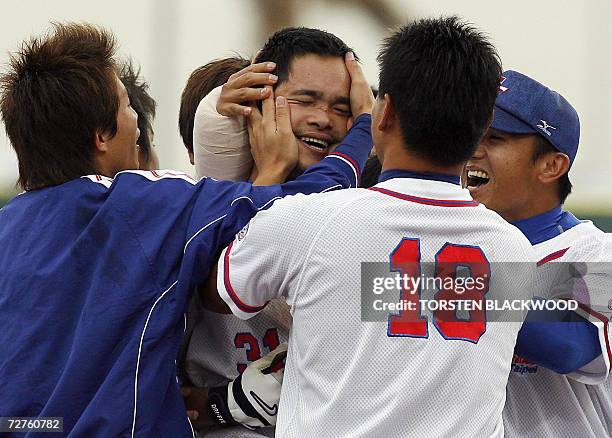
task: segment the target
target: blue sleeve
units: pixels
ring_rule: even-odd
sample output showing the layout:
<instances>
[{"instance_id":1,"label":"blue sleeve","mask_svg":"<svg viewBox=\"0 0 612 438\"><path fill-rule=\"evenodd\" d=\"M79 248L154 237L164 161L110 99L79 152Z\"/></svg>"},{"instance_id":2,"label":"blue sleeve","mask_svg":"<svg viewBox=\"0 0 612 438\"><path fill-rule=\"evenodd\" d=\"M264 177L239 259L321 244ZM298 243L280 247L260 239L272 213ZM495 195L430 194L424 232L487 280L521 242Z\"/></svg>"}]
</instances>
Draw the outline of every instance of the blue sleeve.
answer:
<instances>
[{"instance_id":1,"label":"blue sleeve","mask_svg":"<svg viewBox=\"0 0 612 438\"><path fill-rule=\"evenodd\" d=\"M601 353L598 330L594 325L573 311L530 310L518 335L515 350L516 354L532 362L561 374L567 374L578 370L598 357Z\"/></svg>"},{"instance_id":2,"label":"blue sleeve","mask_svg":"<svg viewBox=\"0 0 612 438\"><path fill-rule=\"evenodd\" d=\"M179 265L185 281L189 276L197 284L207 279L211 261L220 250L227 245L258 211L270 207L276 199L299 193L307 194L358 186L359 178L372 147L370 128L371 116L367 113L357 118L353 126L336 150L293 181L270 186L257 186L244 182L217 181L211 178L203 179L196 183L181 172L163 171L152 172L130 171L119 173L112 184L110 197L124 219L138 237L141 246L148 259L155 278L160 287L164 288L175 280Z\"/></svg>"},{"instance_id":3,"label":"blue sleeve","mask_svg":"<svg viewBox=\"0 0 612 438\"><path fill-rule=\"evenodd\" d=\"M281 184L282 190L284 195L300 193L309 194L340 188L358 187L363 169L371 151L373 145L371 133L371 114L362 114L356 119L354 124L338 147L320 162L310 167L301 175L293 181Z\"/></svg>"}]
</instances>

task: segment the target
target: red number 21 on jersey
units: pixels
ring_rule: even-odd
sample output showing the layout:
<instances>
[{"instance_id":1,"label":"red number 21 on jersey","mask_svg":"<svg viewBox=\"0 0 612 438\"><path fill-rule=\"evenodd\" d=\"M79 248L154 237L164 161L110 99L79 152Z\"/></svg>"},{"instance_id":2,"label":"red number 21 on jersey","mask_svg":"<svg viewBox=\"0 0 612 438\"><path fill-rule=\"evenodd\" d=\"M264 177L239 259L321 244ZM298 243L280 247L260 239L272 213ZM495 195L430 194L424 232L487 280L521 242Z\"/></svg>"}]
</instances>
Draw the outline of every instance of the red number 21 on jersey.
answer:
<instances>
[{"instance_id":1,"label":"red number 21 on jersey","mask_svg":"<svg viewBox=\"0 0 612 438\"><path fill-rule=\"evenodd\" d=\"M489 287L490 265L485 255L479 247L446 243L435 256L435 283L443 286L436 294L435 299L438 303L433 313L435 327L446 340L461 340L477 343L486 330L486 310L483 302ZM407 282L401 292L401 301L407 304L405 309L388 317L388 336L429 337L427 318L421 315L421 282ZM390 255L391 271L399 272L401 276L417 279L421 277L420 252L420 244L419 239L404 238ZM470 311L468 319L464 320L457 317L456 310L440 305L455 300L464 300L483 303ZM466 267L474 280L470 284L474 287L466 288L460 293L448 284L454 286L458 267Z\"/></svg>"}]
</instances>

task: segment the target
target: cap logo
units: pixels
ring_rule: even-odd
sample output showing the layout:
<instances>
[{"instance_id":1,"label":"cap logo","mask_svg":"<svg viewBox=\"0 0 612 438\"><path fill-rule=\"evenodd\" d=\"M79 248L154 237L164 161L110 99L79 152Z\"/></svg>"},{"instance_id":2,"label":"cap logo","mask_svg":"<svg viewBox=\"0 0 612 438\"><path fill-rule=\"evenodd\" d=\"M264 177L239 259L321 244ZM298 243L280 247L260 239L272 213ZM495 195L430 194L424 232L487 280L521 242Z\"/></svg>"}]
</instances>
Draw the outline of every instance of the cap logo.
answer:
<instances>
[{"instance_id":1,"label":"cap logo","mask_svg":"<svg viewBox=\"0 0 612 438\"><path fill-rule=\"evenodd\" d=\"M506 79L506 77L502 76L501 75L501 80L499 88L500 93L506 92L508 89L509 88L502 85Z\"/></svg>"},{"instance_id":2,"label":"cap logo","mask_svg":"<svg viewBox=\"0 0 612 438\"><path fill-rule=\"evenodd\" d=\"M553 126L548 124L546 121L542 120L541 119L542 124L537 124L536 126L549 136L551 136L551 132L548 130L549 128L554 130L558 129Z\"/></svg>"}]
</instances>

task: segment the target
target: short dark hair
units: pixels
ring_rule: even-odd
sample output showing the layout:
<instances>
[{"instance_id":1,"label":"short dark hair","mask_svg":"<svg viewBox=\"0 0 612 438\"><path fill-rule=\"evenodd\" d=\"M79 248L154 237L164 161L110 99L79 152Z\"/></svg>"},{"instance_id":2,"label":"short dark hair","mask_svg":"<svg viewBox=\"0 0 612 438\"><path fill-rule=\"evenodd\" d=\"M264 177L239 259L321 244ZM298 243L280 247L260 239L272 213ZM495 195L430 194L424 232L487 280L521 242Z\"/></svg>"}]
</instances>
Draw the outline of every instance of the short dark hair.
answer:
<instances>
[{"instance_id":1,"label":"short dark hair","mask_svg":"<svg viewBox=\"0 0 612 438\"><path fill-rule=\"evenodd\" d=\"M113 137L117 130L117 115L119 103L114 66L115 40L110 32L90 24L63 24L53 23L51 32L41 37L36 37L24 42L18 52L10 56L9 70L0 77L0 109L8 137L17 154L19 171L18 185L27 190L60 184L87 174L95 173L94 155L96 134L102 131Z\"/></svg>"},{"instance_id":2,"label":"short dark hair","mask_svg":"<svg viewBox=\"0 0 612 438\"><path fill-rule=\"evenodd\" d=\"M449 166L460 164L470 158L486 129L491 116L502 73L501 63L494 47L483 34L469 24L463 23L455 16L444 18L418 20L405 26L384 41L382 50L378 57L380 67L379 86L379 98L389 95L401 127L404 141L408 149L436 163Z\"/></svg>"},{"instance_id":3,"label":"short dark hair","mask_svg":"<svg viewBox=\"0 0 612 438\"><path fill-rule=\"evenodd\" d=\"M531 162L536 162L540 158L550 153L555 153L559 151L548 141L543 137L539 135L536 135L536 140ZM559 178L557 187L560 204L563 204L571 192L573 186L569 178L569 171Z\"/></svg>"},{"instance_id":4,"label":"short dark hair","mask_svg":"<svg viewBox=\"0 0 612 438\"><path fill-rule=\"evenodd\" d=\"M382 171L382 164L377 156L373 155L367 160L362 174L359 187L364 188L369 188L377 184L379 178Z\"/></svg>"},{"instance_id":5,"label":"short dark hair","mask_svg":"<svg viewBox=\"0 0 612 438\"><path fill-rule=\"evenodd\" d=\"M328 32L317 29L302 27L288 27L278 31L271 36L260 51L255 60L255 62L271 61L276 63L276 68L274 74L279 77L276 86L288 79L291 63L295 57L311 54L343 58L346 53L353 50L348 46L338 37ZM357 54L355 56L358 61Z\"/></svg>"},{"instance_id":6,"label":"short dark hair","mask_svg":"<svg viewBox=\"0 0 612 438\"><path fill-rule=\"evenodd\" d=\"M185 146L189 152L193 153L193 133L195 114L199 104L204 97L210 93L213 89L226 83L230 76L248 66L250 61L241 57L237 56L214 60L194 70L189 77L181 96L179 115L179 131Z\"/></svg>"},{"instance_id":7,"label":"short dark hair","mask_svg":"<svg viewBox=\"0 0 612 438\"><path fill-rule=\"evenodd\" d=\"M131 59L129 59L121 64L118 69L118 75L127 91L131 106L138 115L138 127L140 131L140 135L138 141L140 151L147 162L149 160L152 146L149 134L153 135L153 129L152 125L156 112L156 101L148 94L149 85L140 75L140 67L135 68Z\"/></svg>"}]
</instances>

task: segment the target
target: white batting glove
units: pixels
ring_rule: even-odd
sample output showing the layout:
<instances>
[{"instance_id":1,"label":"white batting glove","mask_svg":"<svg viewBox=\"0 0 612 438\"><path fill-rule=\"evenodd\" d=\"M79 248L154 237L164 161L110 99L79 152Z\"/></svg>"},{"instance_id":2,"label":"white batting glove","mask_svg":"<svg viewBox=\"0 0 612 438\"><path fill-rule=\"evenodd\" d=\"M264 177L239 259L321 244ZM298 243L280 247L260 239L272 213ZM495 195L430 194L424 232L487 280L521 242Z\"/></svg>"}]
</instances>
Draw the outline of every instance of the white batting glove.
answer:
<instances>
[{"instance_id":1,"label":"white batting glove","mask_svg":"<svg viewBox=\"0 0 612 438\"><path fill-rule=\"evenodd\" d=\"M287 343L283 343L274 350L262 358L250 364L241 375L226 385L210 389L208 395L208 404L207 409L210 416L216 423L223 425L241 425L249 428L266 427L275 425L284 371L284 361L287 351Z\"/></svg>"}]
</instances>

